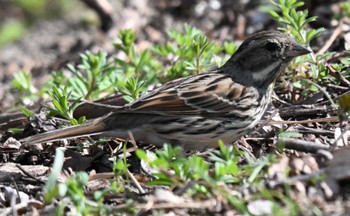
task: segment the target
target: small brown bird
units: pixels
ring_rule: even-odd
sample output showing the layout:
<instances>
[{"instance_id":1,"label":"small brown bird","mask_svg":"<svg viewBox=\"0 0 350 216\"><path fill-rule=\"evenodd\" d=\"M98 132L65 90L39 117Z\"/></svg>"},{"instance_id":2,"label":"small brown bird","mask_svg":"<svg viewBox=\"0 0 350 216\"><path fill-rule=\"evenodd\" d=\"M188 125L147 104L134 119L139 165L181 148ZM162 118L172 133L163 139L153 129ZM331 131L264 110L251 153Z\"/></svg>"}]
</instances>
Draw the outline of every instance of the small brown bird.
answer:
<instances>
[{"instance_id":1,"label":"small brown bird","mask_svg":"<svg viewBox=\"0 0 350 216\"><path fill-rule=\"evenodd\" d=\"M174 80L169 82L134 101L104 116L77 126L68 127L32 136L20 141L28 143L38 143L79 136L98 135L109 137L129 138L128 131L132 133L135 140L160 146L166 143L183 146L183 148L201 150L212 147L217 147L219 138L228 144L251 131L264 113L271 98L275 81L280 74L284 72L289 63L294 57L310 53L310 51L301 46L288 36L278 31L263 31L252 36L245 40L233 56L221 67L212 71Z\"/></svg>"}]
</instances>

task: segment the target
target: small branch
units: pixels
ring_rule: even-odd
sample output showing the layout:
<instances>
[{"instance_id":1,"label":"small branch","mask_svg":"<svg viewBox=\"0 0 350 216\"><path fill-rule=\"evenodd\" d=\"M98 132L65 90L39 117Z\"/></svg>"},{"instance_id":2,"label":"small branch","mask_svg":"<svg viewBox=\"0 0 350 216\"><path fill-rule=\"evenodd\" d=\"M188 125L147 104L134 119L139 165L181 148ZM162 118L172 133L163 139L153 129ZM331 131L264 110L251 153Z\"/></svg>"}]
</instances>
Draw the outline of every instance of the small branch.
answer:
<instances>
[{"instance_id":1,"label":"small branch","mask_svg":"<svg viewBox=\"0 0 350 216\"><path fill-rule=\"evenodd\" d=\"M135 150L135 152L138 148L137 143L131 131L129 129L128 131L128 135L130 139L130 141L132 144Z\"/></svg>"},{"instance_id":2,"label":"small branch","mask_svg":"<svg viewBox=\"0 0 350 216\"><path fill-rule=\"evenodd\" d=\"M184 187L180 188L173 193L178 196L182 195L194 185L199 182L197 181L199 180L192 180L188 181Z\"/></svg>"},{"instance_id":3,"label":"small branch","mask_svg":"<svg viewBox=\"0 0 350 216\"><path fill-rule=\"evenodd\" d=\"M272 118L278 113L278 109L275 109L271 115L260 123L259 127L256 128L256 131L258 131L266 125L271 121L273 121Z\"/></svg>"},{"instance_id":4,"label":"small branch","mask_svg":"<svg viewBox=\"0 0 350 216\"><path fill-rule=\"evenodd\" d=\"M342 21L340 21L338 27L336 28L331 36L324 45L317 53L317 55L320 55L325 53L330 47L337 38L343 31L343 26Z\"/></svg>"},{"instance_id":5,"label":"small branch","mask_svg":"<svg viewBox=\"0 0 350 216\"><path fill-rule=\"evenodd\" d=\"M330 84L326 84L327 89L328 88L332 88L342 90L348 90L349 88L348 87L340 86L334 84L328 83Z\"/></svg>"},{"instance_id":6,"label":"small branch","mask_svg":"<svg viewBox=\"0 0 350 216\"><path fill-rule=\"evenodd\" d=\"M18 202L21 203L22 202L21 197L19 193L18 187L15 180L11 177L11 179L14 185L16 192L17 198L18 198ZM16 198L13 194L12 197L10 197L15 199L16 199Z\"/></svg>"},{"instance_id":7,"label":"small branch","mask_svg":"<svg viewBox=\"0 0 350 216\"><path fill-rule=\"evenodd\" d=\"M345 77L344 78L340 72L335 70L330 64L326 64L326 66L329 70L330 71L330 75L337 79L344 85L348 87L350 87L350 81L348 81Z\"/></svg>"},{"instance_id":8,"label":"small branch","mask_svg":"<svg viewBox=\"0 0 350 216\"><path fill-rule=\"evenodd\" d=\"M279 109L279 115L283 118L295 117L300 116L309 116L314 115L329 114L334 111L336 111L336 108L333 107L328 105L317 106L315 105L293 105L295 106L284 107Z\"/></svg>"},{"instance_id":9,"label":"small branch","mask_svg":"<svg viewBox=\"0 0 350 216\"><path fill-rule=\"evenodd\" d=\"M89 181L105 179L107 179L115 177L115 173L113 172L107 172L105 173L97 173L93 175L90 175L89 177Z\"/></svg>"},{"instance_id":10,"label":"small branch","mask_svg":"<svg viewBox=\"0 0 350 216\"><path fill-rule=\"evenodd\" d=\"M335 53L324 61L328 63L333 63L338 61L343 58L348 57L350 55L350 51L348 50L344 51Z\"/></svg>"},{"instance_id":11,"label":"small branch","mask_svg":"<svg viewBox=\"0 0 350 216\"><path fill-rule=\"evenodd\" d=\"M330 146L329 145L321 144L314 142L307 141L303 140L288 138L282 138L278 140L278 143L284 145L286 149L291 149L304 152L312 153L316 153L320 150L329 150L330 148Z\"/></svg>"},{"instance_id":12,"label":"small branch","mask_svg":"<svg viewBox=\"0 0 350 216\"><path fill-rule=\"evenodd\" d=\"M137 180L131 172L127 169L127 174L132 181L138 189L141 194L145 194L146 193Z\"/></svg>"},{"instance_id":13,"label":"small branch","mask_svg":"<svg viewBox=\"0 0 350 216\"><path fill-rule=\"evenodd\" d=\"M319 122L339 122L339 117L335 116L327 118L310 119L308 120L294 121L278 121L270 120L267 124L267 125L284 124L303 124Z\"/></svg>"},{"instance_id":14,"label":"small branch","mask_svg":"<svg viewBox=\"0 0 350 216\"><path fill-rule=\"evenodd\" d=\"M295 131L299 133L310 133L329 136L334 136L334 133L336 132L333 131L321 129L311 128L300 125L295 127L296 130Z\"/></svg>"},{"instance_id":15,"label":"small branch","mask_svg":"<svg viewBox=\"0 0 350 216\"><path fill-rule=\"evenodd\" d=\"M24 174L30 178L31 178L39 182L40 183L45 184L45 182L39 179L38 179L29 173L18 164L17 163L16 167L21 170Z\"/></svg>"}]
</instances>

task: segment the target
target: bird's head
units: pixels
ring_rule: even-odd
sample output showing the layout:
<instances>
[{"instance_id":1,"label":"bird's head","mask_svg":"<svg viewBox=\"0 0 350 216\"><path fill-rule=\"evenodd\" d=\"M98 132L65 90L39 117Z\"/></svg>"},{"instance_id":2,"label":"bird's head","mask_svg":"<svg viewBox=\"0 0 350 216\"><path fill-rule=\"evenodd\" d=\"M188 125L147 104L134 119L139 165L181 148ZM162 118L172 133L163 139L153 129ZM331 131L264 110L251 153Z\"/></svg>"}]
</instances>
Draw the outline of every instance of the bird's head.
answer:
<instances>
[{"instance_id":1,"label":"bird's head","mask_svg":"<svg viewBox=\"0 0 350 216\"><path fill-rule=\"evenodd\" d=\"M253 35L244 41L236 52L223 67L233 78L236 81L246 85L268 86L270 84L284 71L292 59L298 56L310 53L310 51L298 44L290 37L278 31L263 31Z\"/></svg>"}]
</instances>

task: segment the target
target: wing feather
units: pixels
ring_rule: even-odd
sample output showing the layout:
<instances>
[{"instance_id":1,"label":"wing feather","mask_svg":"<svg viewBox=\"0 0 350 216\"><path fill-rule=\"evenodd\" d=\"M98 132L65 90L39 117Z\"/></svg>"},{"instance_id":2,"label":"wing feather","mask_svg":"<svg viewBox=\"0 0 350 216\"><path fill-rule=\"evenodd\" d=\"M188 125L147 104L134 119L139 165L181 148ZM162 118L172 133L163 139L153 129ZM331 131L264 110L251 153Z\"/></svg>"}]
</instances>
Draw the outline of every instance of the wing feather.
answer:
<instances>
[{"instance_id":1,"label":"wing feather","mask_svg":"<svg viewBox=\"0 0 350 216\"><path fill-rule=\"evenodd\" d=\"M232 78L224 74L211 72L175 80L167 84L140 98L128 106L127 109L136 112L153 112L168 115L197 115L214 114L216 113L222 115L228 114L241 106L249 106L249 104L242 104L240 100L254 97L258 97L258 91L252 87L246 87L233 81Z\"/></svg>"}]
</instances>

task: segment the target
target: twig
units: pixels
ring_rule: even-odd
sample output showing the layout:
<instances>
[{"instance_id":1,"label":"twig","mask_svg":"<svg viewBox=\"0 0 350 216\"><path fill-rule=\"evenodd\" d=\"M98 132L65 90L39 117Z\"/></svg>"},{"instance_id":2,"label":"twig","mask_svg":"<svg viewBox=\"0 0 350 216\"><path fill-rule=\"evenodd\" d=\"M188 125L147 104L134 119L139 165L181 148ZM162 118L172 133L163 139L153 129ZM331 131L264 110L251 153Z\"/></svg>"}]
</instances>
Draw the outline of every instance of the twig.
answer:
<instances>
[{"instance_id":1,"label":"twig","mask_svg":"<svg viewBox=\"0 0 350 216\"><path fill-rule=\"evenodd\" d=\"M295 131L301 133L310 133L324 135L330 136L334 136L334 131L326 130L322 129L318 129L306 127L302 125L298 125L300 126L297 126Z\"/></svg>"},{"instance_id":2,"label":"twig","mask_svg":"<svg viewBox=\"0 0 350 216\"><path fill-rule=\"evenodd\" d=\"M345 92L344 93L337 96L332 99L335 101L336 101L344 95L349 94L350 93L350 89L349 91ZM320 103L318 104L321 105L328 103L328 101L325 101ZM350 88L347 88L343 90L347 90ZM334 108L331 109L336 110Z\"/></svg>"},{"instance_id":3,"label":"twig","mask_svg":"<svg viewBox=\"0 0 350 216\"><path fill-rule=\"evenodd\" d=\"M347 90L350 88L346 87L337 85L329 83L330 84L326 84L326 87L331 88L342 90Z\"/></svg>"},{"instance_id":4,"label":"twig","mask_svg":"<svg viewBox=\"0 0 350 216\"><path fill-rule=\"evenodd\" d=\"M174 194L179 196L182 195L194 185L199 182L197 181L199 180L191 180L187 182L185 186L175 191Z\"/></svg>"},{"instance_id":5,"label":"twig","mask_svg":"<svg viewBox=\"0 0 350 216\"><path fill-rule=\"evenodd\" d=\"M16 182L12 176L11 179L14 185L16 192L19 204L20 203L22 202L21 196L20 196L18 187L16 183ZM14 195L15 194L12 194L11 199L14 198L15 199L15 203L14 204L16 203L16 199Z\"/></svg>"},{"instance_id":6,"label":"twig","mask_svg":"<svg viewBox=\"0 0 350 216\"><path fill-rule=\"evenodd\" d=\"M338 109L328 105L323 105L319 106L315 105L293 105L295 106L284 107L279 109L279 115L282 117L286 118L290 117L303 116L317 115L324 114L329 114L329 113L334 111Z\"/></svg>"},{"instance_id":7,"label":"twig","mask_svg":"<svg viewBox=\"0 0 350 216\"><path fill-rule=\"evenodd\" d=\"M330 63L339 61L339 59L341 59L345 57L348 57L350 53L350 51L348 50L344 51L335 53L331 56L325 60L325 62Z\"/></svg>"},{"instance_id":8,"label":"twig","mask_svg":"<svg viewBox=\"0 0 350 216\"><path fill-rule=\"evenodd\" d=\"M283 124L303 124L319 122L339 122L339 118L336 116L332 116L334 117L325 118L311 119L307 120L295 121L277 121L271 120L267 123L268 125Z\"/></svg>"},{"instance_id":9,"label":"twig","mask_svg":"<svg viewBox=\"0 0 350 216\"><path fill-rule=\"evenodd\" d=\"M97 173L93 175L90 175L89 177L89 181L98 180L104 179L108 179L114 177L115 175L115 173L113 172L107 172L105 173Z\"/></svg>"},{"instance_id":10,"label":"twig","mask_svg":"<svg viewBox=\"0 0 350 216\"><path fill-rule=\"evenodd\" d=\"M118 109L122 107L123 106L118 106L107 104L102 103L98 102L96 102L85 100L82 99L81 101L85 103L83 104L93 105L97 107L107 108L112 109Z\"/></svg>"},{"instance_id":11,"label":"twig","mask_svg":"<svg viewBox=\"0 0 350 216\"><path fill-rule=\"evenodd\" d=\"M283 144L287 149L291 149L304 152L313 153L317 153L319 149L320 150L329 150L330 148L330 146L329 145L321 144L314 142L307 141L303 140L288 138L282 138L278 140L279 145L280 144Z\"/></svg>"},{"instance_id":12,"label":"twig","mask_svg":"<svg viewBox=\"0 0 350 216\"><path fill-rule=\"evenodd\" d=\"M327 97L329 101L334 108L338 107L337 106L334 102L332 98L328 92L327 92L325 88L324 88L320 85L310 80L306 79L302 77L299 77L299 79L304 80L304 81L317 87L320 91L324 93L325 97Z\"/></svg>"},{"instance_id":13,"label":"twig","mask_svg":"<svg viewBox=\"0 0 350 216\"><path fill-rule=\"evenodd\" d=\"M337 79L343 84L348 87L350 87L350 83L345 77L344 78L340 72L335 70L330 64L326 64L326 66L329 70L330 71L330 75L336 78Z\"/></svg>"},{"instance_id":14,"label":"twig","mask_svg":"<svg viewBox=\"0 0 350 216\"><path fill-rule=\"evenodd\" d=\"M135 139L131 131L129 129L128 131L128 135L130 139L130 141L132 144L136 152L136 149L138 149L138 147Z\"/></svg>"},{"instance_id":15,"label":"twig","mask_svg":"<svg viewBox=\"0 0 350 216\"><path fill-rule=\"evenodd\" d=\"M127 174L138 189L141 194L145 194L145 191L144 190L137 180L131 172L127 169L126 172L127 170Z\"/></svg>"},{"instance_id":16,"label":"twig","mask_svg":"<svg viewBox=\"0 0 350 216\"><path fill-rule=\"evenodd\" d=\"M16 164L16 167L21 170L24 174L30 178L31 178L39 182L40 183L45 184L45 182L39 179L38 179L26 171L18 164Z\"/></svg>"},{"instance_id":17,"label":"twig","mask_svg":"<svg viewBox=\"0 0 350 216\"><path fill-rule=\"evenodd\" d=\"M260 125L259 123L259 127L256 128L256 131L258 131L266 125L271 121L272 121L274 120L270 120L278 113L278 109L275 109L271 115L267 118L265 120L264 119Z\"/></svg>"},{"instance_id":18,"label":"twig","mask_svg":"<svg viewBox=\"0 0 350 216\"><path fill-rule=\"evenodd\" d=\"M317 53L317 55L324 54L330 47L340 34L342 33L343 29L343 23L344 22L340 21L338 27L336 28L331 36L324 45Z\"/></svg>"}]
</instances>

